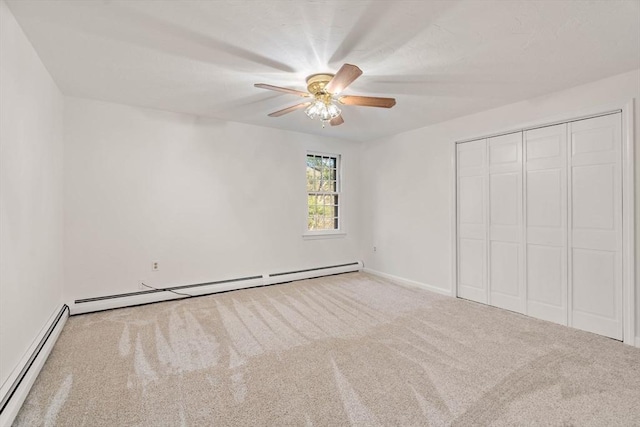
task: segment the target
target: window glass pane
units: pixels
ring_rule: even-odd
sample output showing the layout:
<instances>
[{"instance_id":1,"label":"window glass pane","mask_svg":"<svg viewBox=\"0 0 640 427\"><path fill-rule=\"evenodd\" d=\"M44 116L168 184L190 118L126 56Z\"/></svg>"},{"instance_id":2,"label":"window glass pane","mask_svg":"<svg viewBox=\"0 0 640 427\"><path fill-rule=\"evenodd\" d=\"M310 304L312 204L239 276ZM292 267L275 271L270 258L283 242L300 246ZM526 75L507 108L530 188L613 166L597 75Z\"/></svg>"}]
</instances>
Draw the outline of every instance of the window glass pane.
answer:
<instances>
[{"instance_id":1,"label":"window glass pane","mask_svg":"<svg viewBox=\"0 0 640 427\"><path fill-rule=\"evenodd\" d=\"M313 171L314 181L314 191L318 191L319 187L318 186L319 180L320 182L321 175L320 171L318 169L314 169Z\"/></svg>"},{"instance_id":2,"label":"window glass pane","mask_svg":"<svg viewBox=\"0 0 640 427\"><path fill-rule=\"evenodd\" d=\"M323 230L325 230L330 229L330 228L326 221L324 217L323 216L320 220L319 224L319 228Z\"/></svg>"},{"instance_id":3,"label":"window glass pane","mask_svg":"<svg viewBox=\"0 0 640 427\"><path fill-rule=\"evenodd\" d=\"M333 221L334 217L330 215L325 215L324 218L325 226L330 229L334 228L333 227Z\"/></svg>"},{"instance_id":4,"label":"window glass pane","mask_svg":"<svg viewBox=\"0 0 640 427\"><path fill-rule=\"evenodd\" d=\"M320 162L318 160L315 156L308 156L307 159L307 169L313 176L315 173L315 171L319 170L320 166Z\"/></svg>"},{"instance_id":5,"label":"window glass pane","mask_svg":"<svg viewBox=\"0 0 640 427\"><path fill-rule=\"evenodd\" d=\"M307 168L306 176L307 190L308 191L313 191L315 190L314 185L315 185L313 173L313 169Z\"/></svg>"}]
</instances>

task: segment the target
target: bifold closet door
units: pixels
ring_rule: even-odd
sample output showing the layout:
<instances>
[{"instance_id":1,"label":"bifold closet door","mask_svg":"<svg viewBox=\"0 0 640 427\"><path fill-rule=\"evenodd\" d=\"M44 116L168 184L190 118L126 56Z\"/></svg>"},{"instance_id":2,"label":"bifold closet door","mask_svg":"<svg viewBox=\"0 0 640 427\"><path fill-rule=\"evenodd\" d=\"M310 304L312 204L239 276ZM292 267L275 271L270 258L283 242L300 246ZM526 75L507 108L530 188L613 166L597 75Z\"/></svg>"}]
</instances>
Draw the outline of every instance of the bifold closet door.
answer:
<instances>
[{"instance_id":1,"label":"bifold closet door","mask_svg":"<svg viewBox=\"0 0 640 427\"><path fill-rule=\"evenodd\" d=\"M533 130L525 131L525 212L526 266L527 314L541 319L566 325L568 317L567 304L567 165L567 123Z\"/></svg>"},{"instance_id":2,"label":"bifold closet door","mask_svg":"<svg viewBox=\"0 0 640 427\"><path fill-rule=\"evenodd\" d=\"M570 123L569 128L570 141L569 172L569 250L570 326L622 340L622 195L621 172L621 114L614 114Z\"/></svg>"},{"instance_id":3,"label":"bifold closet door","mask_svg":"<svg viewBox=\"0 0 640 427\"><path fill-rule=\"evenodd\" d=\"M621 113L608 115L525 131L457 145L457 254L458 296L622 340L622 163Z\"/></svg>"},{"instance_id":4,"label":"bifold closet door","mask_svg":"<svg viewBox=\"0 0 640 427\"><path fill-rule=\"evenodd\" d=\"M458 232L457 255L458 296L467 299L487 304L486 239L487 230L486 205L486 176L487 172L486 149L486 139L456 145L457 165L457 228Z\"/></svg>"},{"instance_id":5,"label":"bifold closet door","mask_svg":"<svg viewBox=\"0 0 640 427\"><path fill-rule=\"evenodd\" d=\"M488 258L489 304L498 307L518 312L525 313L524 263L523 254L522 169L522 131L488 139L489 199L489 233Z\"/></svg>"}]
</instances>

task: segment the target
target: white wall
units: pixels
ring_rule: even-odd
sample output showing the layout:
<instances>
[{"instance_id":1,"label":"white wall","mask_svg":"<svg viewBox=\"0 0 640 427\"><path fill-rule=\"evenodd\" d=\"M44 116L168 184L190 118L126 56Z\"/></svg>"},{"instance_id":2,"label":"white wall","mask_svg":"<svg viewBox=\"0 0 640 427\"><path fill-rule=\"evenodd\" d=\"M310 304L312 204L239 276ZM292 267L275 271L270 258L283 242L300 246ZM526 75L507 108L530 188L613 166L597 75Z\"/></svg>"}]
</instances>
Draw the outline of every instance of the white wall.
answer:
<instances>
[{"instance_id":1,"label":"white wall","mask_svg":"<svg viewBox=\"0 0 640 427\"><path fill-rule=\"evenodd\" d=\"M80 298L136 291L140 279L155 287L188 284L354 261L359 260L358 195L359 143L115 104L67 97L65 111L65 299L69 301ZM343 154L344 204L346 237L321 240L303 240L302 233L306 225L305 158L307 149ZM152 273L151 266L153 260L160 261L160 270Z\"/></svg>"},{"instance_id":2,"label":"white wall","mask_svg":"<svg viewBox=\"0 0 640 427\"><path fill-rule=\"evenodd\" d=\"M60 309L62 304L62 244L63 224L62 187L63 145L62 141L63 97L4 2L0 2L0 116L0 378L0 385L6 381L51 315Z\"/></svg>"},{"instance_id":3,"label":"white wall","mask_svg":"<svg viewBox=\"0 0 640 427\"><path fill-rule=\"evenodd\" d=\"M483 136L491 133L516 129L522 125L547 122L553 119L576 117L586 111L640 97L640 69L546 96L514 104L363 144L363 165L372 165L363 169L362 207L363 217L363 257L367 268L429 285L448 291L452 285L451 227L455 217L452 207L453 194L451 145L454 141ZM637 143L640 136L640 107L636 100L635 134L636 164L640 168L640 150ZM636 173L636 214L640 213L640 174ZM640 265L640 251L637 246L640 239L640 224L636 224L636 265ZM640 285L636 291L638 309L640 307ZM637 331L640 332L640 316L636 315ZM373 252L372 247L377 246L377 252Z\"/></svg>"}]
</instances>

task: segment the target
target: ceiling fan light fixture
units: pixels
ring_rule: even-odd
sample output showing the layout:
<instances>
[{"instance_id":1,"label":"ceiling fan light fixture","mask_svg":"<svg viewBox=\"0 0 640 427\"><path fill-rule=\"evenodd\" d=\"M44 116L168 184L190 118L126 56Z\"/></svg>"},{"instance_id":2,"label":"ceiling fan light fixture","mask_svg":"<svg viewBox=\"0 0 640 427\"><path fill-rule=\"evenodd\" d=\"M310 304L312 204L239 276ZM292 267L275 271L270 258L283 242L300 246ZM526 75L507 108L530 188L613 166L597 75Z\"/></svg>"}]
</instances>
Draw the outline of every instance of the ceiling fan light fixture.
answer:
<instances>
[{"instance_id":1,"label":"ceiling fan light fixture","mask_svg":"<svg viewBox=\"0 0 640 427\"><path fill-rule=\"evenodd\" d=\"M319 99L316 99L312 104L308 106L305 110L306 115L311 119L319 118L323 121L328 121L340 115L341 111L331 100L327 101Z\"/></svg>"},{"instance_id":2,"label":"ceiling fan light fixture","mask_svg":"<svg viewBox=\"0 0 640 427\"><path fill-rule=\"evenodd\" d=\"M323 105L320 101L316 100L315 100L305 109L305 113L310 119L314 119L318 116Z\"/></svg>"},{"instance_id":3,"label":"ceiling fan light fixture","mask_svg":"<svg viewBox=\"0 0 640 427\"><path fill-rule=\"evenodd\" d=\"M331 119L332 119L340 115L341 113L341 111L339 107L332 102L327 106L327 110Z\"/></svg>"}]
</instances>

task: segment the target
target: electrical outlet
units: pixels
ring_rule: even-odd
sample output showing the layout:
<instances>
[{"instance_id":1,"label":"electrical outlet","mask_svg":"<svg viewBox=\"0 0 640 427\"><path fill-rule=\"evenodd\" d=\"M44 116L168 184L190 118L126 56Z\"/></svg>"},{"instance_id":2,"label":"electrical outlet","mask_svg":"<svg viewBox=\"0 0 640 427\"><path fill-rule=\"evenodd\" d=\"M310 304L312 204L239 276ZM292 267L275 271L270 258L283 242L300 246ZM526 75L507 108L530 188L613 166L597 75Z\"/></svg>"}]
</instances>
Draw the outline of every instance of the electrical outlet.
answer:
<instances>
[{"instance_id":1,"label":"electrical outlet","mask_svg":"<svg viewBox=\"0 0 640 427\"><path fill-rule=\"evenodd\" d=\"M375 246L373 246L373 252L377 252L377 247Z\"/></svg>"},{"instance_id":2,"label":"electrical outlet","mask_svg":"<svg viewBox=\"0 0 640 427\"><path fill-rule=\"evenodd\" d=\"M159 261L152 261L152 271L159 271Z\"/></svg>"}]
</instances>

